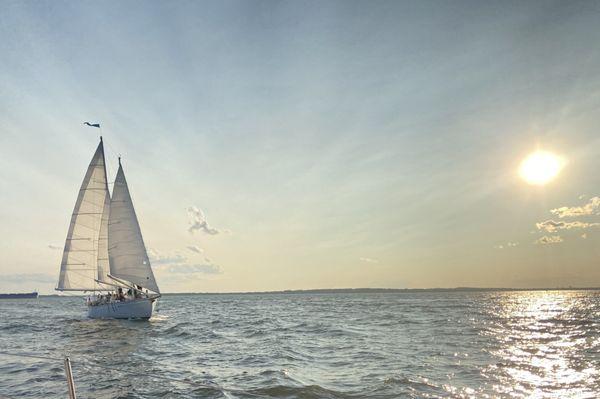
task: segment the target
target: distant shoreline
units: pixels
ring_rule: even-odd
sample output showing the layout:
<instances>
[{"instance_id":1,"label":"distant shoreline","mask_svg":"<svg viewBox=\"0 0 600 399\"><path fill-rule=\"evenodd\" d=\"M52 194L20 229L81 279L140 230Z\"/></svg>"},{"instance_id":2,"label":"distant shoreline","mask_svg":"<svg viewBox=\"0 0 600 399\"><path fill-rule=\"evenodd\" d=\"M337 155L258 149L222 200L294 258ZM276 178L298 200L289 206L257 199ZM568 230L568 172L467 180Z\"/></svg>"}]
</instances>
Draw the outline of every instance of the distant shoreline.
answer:
<instances>
[{"instance_id":1,"label":"distant shoreline","mask_svg":"<svg viewBox=\"0 0 600 399\"><path fill-rule=\"evenodd\" d=\"M399 293L440 292L491 292L495 291L504 292L527 291L576 291L585 290L587 291L600 290L600 287L571 287L549 288L491 288L469 287L458 287L454 288L408 288L404 289L398 288L351 288L329 289L284 290L276 291L260 291L238 292L198 292L176 293L168 293L165 295L190 295L194 294L209 295L230 295L235 294L242 295L265 294L312 294L361 293Z\"/></svg>"},{"instance_id":2,"label":"distant shoreline","mask_svg":"<svg viewBox=\"0 0 600 399\"><path fill-rule=\"evenodd\" d=\"M600 290L600 287L570 287L538 288L493 288L471 287L457 287L453 288L353 288L329 289L284 290L274 291L253 291L231 292L195 292L173 293L162 293L167 296L186 295L256 295L299 294L337 294L341 293L346 294L375 293L434 293L438 292L442 293L447 292L507 292L530 291L593 291ZM61 296L54 294L49 295L39 295L43 297L50 297Z\"/></svg>"}]
</instances>

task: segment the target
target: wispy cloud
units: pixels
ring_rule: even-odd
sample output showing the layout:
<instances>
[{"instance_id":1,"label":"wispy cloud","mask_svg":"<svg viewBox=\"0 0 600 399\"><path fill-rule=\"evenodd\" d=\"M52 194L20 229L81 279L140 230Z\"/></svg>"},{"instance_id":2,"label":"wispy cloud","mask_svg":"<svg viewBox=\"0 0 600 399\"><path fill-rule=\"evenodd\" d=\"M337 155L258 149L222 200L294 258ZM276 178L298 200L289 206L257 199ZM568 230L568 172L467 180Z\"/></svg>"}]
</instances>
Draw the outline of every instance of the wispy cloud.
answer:
<instances>
[{"instance_id":1,"label":"wispy cloud","mask_svg":"<svg viewBox=\"0 0 600 399\"><path fill-rule=\"evenodd\" d=\"M370 263L379 263L379 260L371 258L365 257L360 257L359 260L363 262Z\"/></svg>"},{"instance_id":2,"label":"wispy cloud","mask_svg":"<svg viewBox=\"0 0 600 399\"><path fill-rule=\"evenodd\" d=\"M168 267L168 271L171 273L180 274L196 274L200 273L203 274L222 274L223 272L219 266L214 264L208 263L203 263L201 264L187 264L173 265Z\"/></svg>"},{"instance_id":3,"label":"wispy cloud","mask_svg":"<svg viewBox=\"0 0 600 399\"><path fill-rule=\"evenodd\" d=\"M178 254L162 254L156 250L152 249L148 249L148 253L151 264L156 265L165 265L182 263L187 261L187 258L185 256Z\"/></svg>"},{"instance_id":4,"label":"wispy cloud","mask_svg":"<svg viewBox=\"0 0 600 399\"><path fill-rule=\"evenodd\" d=\"M550 212L560 218L569 217L573 217L591 215L599 214L600 208L600 197L591 197L587 203L581 206L569 207L565 206L554 209L553 208Z\"/></svg>"},{"instance_id":5,"label":"wispy cloud","mask_svg":"<svg viewBox=\"0 0 600 399\"><path fill-rule=\"evenodd\" d=\"M59 250L63 249L63 247L59 245L53 244L48 244L48 248L54 250Z\"/></svg>"},{"instance_id":6,"label":"wispy cloud","mask_svg":"<svg viewBox=\"0 0 600 399\"><path fill-rule=\"evenodd\" d=\"M220 267L212 262L210 258L206 257L199 263L193 263L188 260L188 258L180 254L162 254L158 251L150 248L148 251L151 262L153 266L156 270L164 270L176 274L222 274L223 272ZM196 247L196 248L201 250L201 248Z\"/></svg>"},{"instance_id":7,"label":"wispy cloud","mask_svg":"<svg viewBox=\"0 0 600 399\"><path fill-rule=\"evenodd\" d=\"M196 245L193 245L185 247L192 252L199 254L201 254L205 251L203 249Z\"/></svg>"},{"instance_id":8,"label":"wispy cloud","mask_svg":"<svg viewBox=\"0 0 600 399\"><path fill-rule=\"evenodd\" d=\"M577 221L572 222L568 222L549 220L543 221L545 222L536 223L537 230L544 230L547 232L552 233L561 230L579 229L583 229L600 226L600 223L592 223Z\"/></svg>"},{"instance_id":9,"label":"wispy cloud","mask_svg":"<svg viewBox=\"0 0 600 399\"><path fill-rule=\"evenodd\" d=\"M518 246L520 244L517 242L508 242L505 244L499 244L494 246L494 248L499 249L503 249L507 248L514 247Z\"/></svg>"},{"instance_id":10,"label":"wispy cloud","mask_svg":"<svg viewBox=\"0 0 600 399\"><path fill-rule=\"evenodd\" d=\"M53 283L57 281L57 276L39 273L29 273L31 274L24 273L16 274L0 275L0 281L8 283Z\"/></svg>"},{"instance_id":11,"label":"wispy cloud","mask_svg":"<svg viewBox=\"0 0 600 399\"><path fill-rule=\"evenodd\" d=\"M544 236L536 240L535 243L544 245L547 244L554 244L558 243L563 242L563 240L560 236L556 235L552 235L554 236Z\"/></svg>"},{"instance_id":12,"label":"wispy cloud","mask_svg":"<svg viewBox=\"0 0 600 399\"><path fill-rule=\"evenodd\" d=\"M196 231L201 231L207 234L212 235L216 235L222 233L230 233L230 230L220 230L216 228L210 226L207 221L205 215L203 211L195 206L191 206L187 208L189 220L190 225L188 229L189 233L193 233Z\"/></svg>"}]
</instances>

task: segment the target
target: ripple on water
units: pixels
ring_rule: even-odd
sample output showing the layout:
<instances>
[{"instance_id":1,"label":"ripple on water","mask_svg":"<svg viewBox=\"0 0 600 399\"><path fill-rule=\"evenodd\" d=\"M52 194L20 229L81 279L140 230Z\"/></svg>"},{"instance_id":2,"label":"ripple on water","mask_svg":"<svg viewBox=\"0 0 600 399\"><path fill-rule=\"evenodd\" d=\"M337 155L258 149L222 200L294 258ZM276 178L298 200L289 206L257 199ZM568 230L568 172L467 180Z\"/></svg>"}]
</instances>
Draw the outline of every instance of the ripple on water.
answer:
<instances>
[{"instance_id":1,"label":"ripple on water","mask_svg":"<svg viewBox=\"0 0 600 399\"><path fill-rule=\"evenodd\" d=\"M149 322L88 320L81 298L41 298L24 306L0 301L0 349L59 357L71 355L79 396L99 398L195 397L226 398L284 397L288 398L507 397L600 397L600 330L600 293L593 291L448 293L265 295L166 295L161 299L160 312ZM64 373L61 362L0 356L0 396L30 398L64 396Z\"/></svg>"}]
</instances>

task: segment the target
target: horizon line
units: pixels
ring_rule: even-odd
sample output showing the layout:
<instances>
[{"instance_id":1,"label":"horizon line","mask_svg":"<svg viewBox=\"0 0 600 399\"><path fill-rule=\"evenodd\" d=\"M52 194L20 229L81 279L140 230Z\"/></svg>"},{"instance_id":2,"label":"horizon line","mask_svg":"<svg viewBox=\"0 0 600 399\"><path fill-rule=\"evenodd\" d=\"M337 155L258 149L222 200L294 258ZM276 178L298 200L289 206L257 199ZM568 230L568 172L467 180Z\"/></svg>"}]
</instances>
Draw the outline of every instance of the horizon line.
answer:
<instances>
[{"instance_id":1,"label":"horizon line","mask_svg":"<svg viewBox=\"0 0 600 399\"><path fill-rule=\"evenodd\" d=\"M263 294L291 294L314 293L392 293L429 292L464 292L468 291L481 292L504 291L504 292L527 291L589 291L600 290L600 287L578 287L570 286L568 287L528 287L524 288L510 287L457 287L445 288L441 287L419 288L331 288L280 290L262 291L240 291L218 292L163 292L162 295L240 295ZM38 296L65 296L56 294L41 294ZM75 297L80 295L71 295Z\"/></svg>"}]
</instances>

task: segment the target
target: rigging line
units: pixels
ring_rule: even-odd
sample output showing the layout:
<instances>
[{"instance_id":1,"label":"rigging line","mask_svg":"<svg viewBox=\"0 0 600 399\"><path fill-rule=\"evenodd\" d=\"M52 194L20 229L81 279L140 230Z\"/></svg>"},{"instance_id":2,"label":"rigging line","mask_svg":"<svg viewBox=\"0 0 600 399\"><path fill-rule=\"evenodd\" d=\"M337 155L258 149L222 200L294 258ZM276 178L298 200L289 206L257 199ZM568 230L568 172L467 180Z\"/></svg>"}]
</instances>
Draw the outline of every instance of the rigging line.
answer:
<instances>
[{"instance_id":1,"label":"rigging line","mask_svg":"<svg viewBox=\"0 0 600 399\"><path fill-rule=\"evenodd\" d=\"M58 296L62 296L73 297L81 298L87 295L85 294L72 294L67 291L62 290L61 293L63 294Z\"/></svg>"},{"instance_id":2,"label":"rigging line","mask_svg":"<svg viewBox=\"0 0 600 399\"><path fill-rule=\"evenodd\" d=\"M111 195L109 187L114 182L110 182L108 176L112 175L112 170L115 169L111 167L110 162L112 162L108 159L107 152L110 151L114 152L110 143L110 140L107 142L103 140L104 152L104 167L106 175L106 187L109 191L109 198ZM100 129L101 137L105 137L104 130L101 125Z\"/></svg>"},{"instance_id":3,"label":"rigging line","mask_svg":"<svg viewBox=\"0 0 600 399\"><path fill-rule=\"evenodd\" d=\"M77 226L79 228L85 228L92 231L96 228L83 224L80 220ZM87 239L91 241L93 240L93 237L91 237Z\"/></svg>"},{"instance_id":4,"label":"rigging line","mask_svg":"<svg viewBox=\"0 0 600 399\"><path fill-rule=\"evenodd\" d=\"M82 204L86 204L96 206L100 211L102 208L103 204L99 204L96 202L96 198L90 198L93 197L98 197L97 199L101 200L103 201L105 197L105 193L97 192L100 190L94 190L92 193L96 195L89 195L82 199L81 205ZM98 194L102 194L103 195L98 195Z\"/></svg>"},{"instance_id":5,"label":"rigging line","mask_svg":"<svg viewBox=\"0 0 600 399\"><path fill-rule=\"evenodd\" d=\"M73 270L69 270L72 274L79 278L87 279L91 280L95 280L95 278L88 275L90 273L85 273L85 274L78 272L79 270L92 271L94 275L94 276L98 273L94 272L96 271L96 269L75 269Z\"/></svg>"},{"instance_id":6,"label":"rigging line","mask_svg":"<svg viewBox=\"0 0 600 399\"><path fill-rule=\"evenodd\" d=\"M112 175L112 171L116 171L119 167L116 168L108 164L112 164L113 162L112 160L108 160L107 154L105 152L105 163L107 167L107 175ZM120 157L120 155L108 141L107 143L105 143L107 146L108 151L112 153L110 154L114 159L115 155L116 157ZM113 184L114 186L114 179L112 182L108 182L108 184Z\"/></svg>"}]
</instances>

